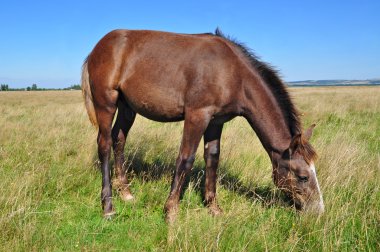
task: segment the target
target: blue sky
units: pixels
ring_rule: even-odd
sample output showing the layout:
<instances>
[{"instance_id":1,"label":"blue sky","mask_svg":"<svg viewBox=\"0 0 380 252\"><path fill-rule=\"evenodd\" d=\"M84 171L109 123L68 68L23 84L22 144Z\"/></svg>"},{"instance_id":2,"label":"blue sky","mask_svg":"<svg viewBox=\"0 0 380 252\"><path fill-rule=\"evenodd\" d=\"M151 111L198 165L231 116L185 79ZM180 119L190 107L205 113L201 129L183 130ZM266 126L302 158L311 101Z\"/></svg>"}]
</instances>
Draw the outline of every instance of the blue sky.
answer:
<instances>
[{"instance_id":1,"label":"blue sky","mask_svg":"<svg viewBox=\"0 0 380 252\"><path fill-rule=\"evenodd\" d=\"M195 33L212 32L219 26L224 33L228 34L249 46L264 60L277 67L285 81L316 79L363 79L380 77L380 0L339 1L335 0L327 1L238 1L59 1L15 1L2 1L0 8L0 83L6 83L13 87L25 87L35 83L40 87L66 87L79 82L81 65L83 60L102 36L116 28L161 30L185 33Z\"/></svg>"}]
</instances>

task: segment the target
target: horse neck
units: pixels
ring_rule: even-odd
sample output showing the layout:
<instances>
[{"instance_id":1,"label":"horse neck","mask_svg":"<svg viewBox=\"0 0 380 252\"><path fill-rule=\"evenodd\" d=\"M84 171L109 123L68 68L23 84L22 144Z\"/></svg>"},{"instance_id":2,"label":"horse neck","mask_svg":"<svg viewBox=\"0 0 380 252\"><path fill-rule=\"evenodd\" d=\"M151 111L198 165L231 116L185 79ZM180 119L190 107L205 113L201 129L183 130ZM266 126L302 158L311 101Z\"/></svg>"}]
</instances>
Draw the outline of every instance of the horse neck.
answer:
<instances>
[{"instance_id":1,"label":"horse neck","mask_svg":"<svg viewBox=\"0 0 380 252\"><path fill-rule=\"evenodd\" d=\"M292 137L288 123L284 115L279 103L269 87L265 83L261 78L257 77L255 78L251 78L245 82L245 90L244 88L245 99L244 116L256 133L261 142L271 159L278 157L289 147Z\"/></svg>"}]
</instances>

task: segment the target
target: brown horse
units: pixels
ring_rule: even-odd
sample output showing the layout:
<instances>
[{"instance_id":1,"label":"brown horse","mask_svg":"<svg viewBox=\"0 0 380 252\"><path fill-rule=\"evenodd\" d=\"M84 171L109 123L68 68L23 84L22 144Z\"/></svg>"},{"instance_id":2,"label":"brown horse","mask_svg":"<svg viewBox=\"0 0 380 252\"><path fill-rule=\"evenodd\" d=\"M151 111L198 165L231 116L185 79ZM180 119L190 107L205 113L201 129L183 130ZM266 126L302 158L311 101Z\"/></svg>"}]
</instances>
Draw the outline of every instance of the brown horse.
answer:
<instances>
[{"instance_id":1,"label":"brown horse","mask_svg":"<svg viewBox=\"0 0 380 252\"><path fill-rule=\"evenodd\" d=\"M272 161L274 183L292 197L297 208L320 213L325 210L315 171L314 162L317 154L308 142L314 126L303 133L298 113L293 104L283 83L272 68L259 60L252 52L241 44L226 37L218 30L213 34L177 34L157 31L137 30L116 30L109 33L99 41L84 63L82 74L82 87L86 108L92 123L98 126L98 153L101 164L102 178L101 200L105 218L116 214L112 204L111 174L109 164L112 143L114 149L116 173L115 185L124 201L134 198L129 191L124 164L124 147L127 135L134 121L136 113L155 121L168 122L184 120L183 135L170 192L164 208L168 222L174 220L178 210L180 194L186 176L192 168L197 148L203 135L204 138L204 157L206 164L205 202L212 214L222 213L216 201L216 175L219 159L221 134L224 123L237 116L245 117L257 135ZM118 110L117 118L112 129L112 124L116 110Z\"/></svg>"}]
</instances>

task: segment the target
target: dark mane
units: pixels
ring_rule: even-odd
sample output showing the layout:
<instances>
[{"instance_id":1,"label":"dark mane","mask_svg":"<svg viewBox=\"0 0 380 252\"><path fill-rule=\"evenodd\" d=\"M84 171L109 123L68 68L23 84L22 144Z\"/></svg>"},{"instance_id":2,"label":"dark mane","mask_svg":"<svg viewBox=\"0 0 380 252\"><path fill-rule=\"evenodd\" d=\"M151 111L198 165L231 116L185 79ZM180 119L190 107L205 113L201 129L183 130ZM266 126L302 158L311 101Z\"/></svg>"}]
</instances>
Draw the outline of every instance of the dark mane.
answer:
<instances>
[{"instance_id":1,"label":"dark mane","mask_svg":"<svg viewBox=\"0 0 380 252\"><path fill-rule=\"evenodd\" d=\"M244 54L251 64L254 69L259 73L261 77L268 86L272 92L276 99L280 107L282 112L285 117L292 137L303 133L298 111L295 107L287 90L285 85L280 78L278 72L270 65L260 60L258 56L256 56L254 52L242 43L230 37L225 35L217 28L214 35L223 38L227 40L236 46ZM317 156L313 148L307 141L303 141L304 143L301 150L307 160L312 160Z\"/></svg>"}]
</instances>

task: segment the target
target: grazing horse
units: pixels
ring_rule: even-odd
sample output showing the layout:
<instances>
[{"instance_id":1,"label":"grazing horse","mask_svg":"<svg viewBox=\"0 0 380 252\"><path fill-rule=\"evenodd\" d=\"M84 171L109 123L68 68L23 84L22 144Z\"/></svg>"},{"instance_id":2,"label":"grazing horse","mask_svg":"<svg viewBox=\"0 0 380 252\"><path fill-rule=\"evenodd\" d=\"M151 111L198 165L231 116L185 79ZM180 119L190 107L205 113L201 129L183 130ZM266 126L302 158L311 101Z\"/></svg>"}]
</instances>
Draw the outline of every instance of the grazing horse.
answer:
<instances>
[{"instance_id":1,"label":"grazing horse","mask_svg":"<svg viewBox=\"0 0 380 252\"><path fill-rule=\"evenodd\" d=\"M114 184L123 200L134 199L129 189L124 162L124 147L127 135L134 121L137 113L149 119L162 122L171 122L184 120L183 134L170 193L165 205L166 220L170 222L174 220L178 211L180 195L185 179L192 168L197 148L203 135L204 138L204 157L206 165L205 204L213 215L221 212L216 200L216 176L219 159L221 134L224 123L237 116L243 116L256 133L272 162L274 183L292 198L297 208L319 213L323 212L324 206L316 175L314 163L317 154L308 141L312 133L313 126L303 133L299 116L282 81L271 67L261 61L245 46L225 36L217 29L215 34L178 34L158 31L138 30L114 30L103 37L96 45L85 61L82 70L82 88L85 104L90 120L99 129L97 141L99 158L101 163L102 181L101 200L105 218L115 214L112 199L111 174L109 162L112 145L114 150L116 177ZM112 123L117 110L117 118L112 128Z\"/></svg>"}]
</instances>

